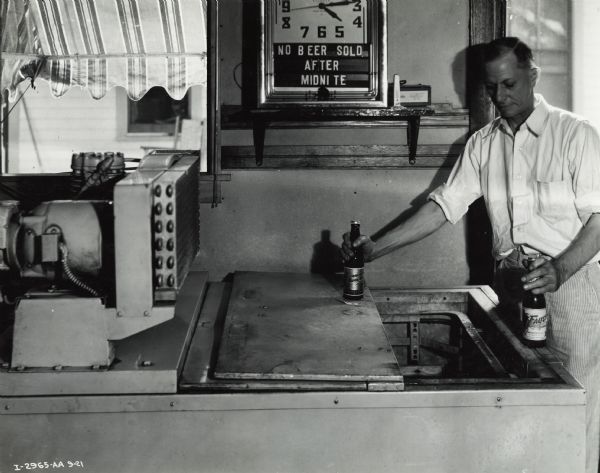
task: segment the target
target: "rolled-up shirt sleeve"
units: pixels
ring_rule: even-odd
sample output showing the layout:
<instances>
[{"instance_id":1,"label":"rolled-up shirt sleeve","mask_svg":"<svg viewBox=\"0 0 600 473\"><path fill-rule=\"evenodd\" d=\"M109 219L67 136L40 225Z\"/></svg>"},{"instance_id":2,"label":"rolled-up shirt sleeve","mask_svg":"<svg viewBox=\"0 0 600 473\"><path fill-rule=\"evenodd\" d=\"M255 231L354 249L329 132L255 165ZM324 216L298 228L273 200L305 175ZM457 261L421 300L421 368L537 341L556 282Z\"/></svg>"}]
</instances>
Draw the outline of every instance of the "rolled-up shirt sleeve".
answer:
<instances>
[{"instance_id":1,"label":"rolled-up shirt sleeve","mask_svg":"<svg viewBox=\"0 0 600 473\"><path fill-rule=\"evenodd\" d=\"M475 133L468 141L463 152L455 164L447 181L429 194L428 199L437 203L441 208L444 213L447 220L453 224L458 222L466 213L470 204L475 200L482 195L482 191L480 177L480 163L481 137L479 133Z\"/></svg>"},{"instance_id":2,"label":"rolled-up shirt sleeve","mask_svg":"<svg viewBox=\"0 0 600 473\"><path fill-rule=\"evenodd\" d=\"M575 206L582 223L586 223L592 214L600 212L600 137L597 129L585 120L578 124L569 145L568 155L569 159L569 169L572 175L573 189L575 196Z\"/></svg>"}]
</instances>

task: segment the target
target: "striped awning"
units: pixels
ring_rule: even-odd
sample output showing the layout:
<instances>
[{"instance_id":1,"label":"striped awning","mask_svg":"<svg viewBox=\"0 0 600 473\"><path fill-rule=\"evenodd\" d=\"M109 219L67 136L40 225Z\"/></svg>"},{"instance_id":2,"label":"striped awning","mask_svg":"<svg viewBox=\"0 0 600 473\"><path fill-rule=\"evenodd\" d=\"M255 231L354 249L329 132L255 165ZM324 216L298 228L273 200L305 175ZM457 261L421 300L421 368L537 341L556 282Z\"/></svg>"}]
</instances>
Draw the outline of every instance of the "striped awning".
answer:
<instances>
[{"instance_id":1,"label":"striped awning","mask_svg":"<svg viewBox=\"0 0 600 473\"><path fill-rule=\"evenodd\" d=\"M79 86L87 89L94 98L99 99L113 86L123 86L131 99L138 100L153 86L163 86L174 99L180 100L192 85L206 85L207 28L206 23L206 0L0 0L0 28L2 32L1 55L2 63L1 86L8 89L11 101L15 98L18 85L22 80L43 78L49 82L54 96L61 96L72 86Z\"/></svg>"}]
</instances>

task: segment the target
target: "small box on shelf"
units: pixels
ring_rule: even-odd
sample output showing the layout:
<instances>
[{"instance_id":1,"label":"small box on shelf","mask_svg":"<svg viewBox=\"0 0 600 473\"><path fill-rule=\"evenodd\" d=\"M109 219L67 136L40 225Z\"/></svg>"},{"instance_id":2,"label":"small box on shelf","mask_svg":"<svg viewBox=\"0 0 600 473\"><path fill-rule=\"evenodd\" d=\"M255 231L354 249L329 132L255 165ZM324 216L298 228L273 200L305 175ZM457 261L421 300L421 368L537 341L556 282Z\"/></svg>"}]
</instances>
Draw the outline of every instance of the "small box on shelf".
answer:
<instances>
[{"instance_id":1,"label":"small box on shelf","mask_svg":"<svg viewBox=\"0 0 600 473\"><path fill-rule=\"evenodd\" d=\"M406 80L400 80L398 75L394 75L390 93L392 100L392 108L399 109L413 107L427 107L431 105L431 86L420 84L406 84Z\"/></svg>"}]
</instances>

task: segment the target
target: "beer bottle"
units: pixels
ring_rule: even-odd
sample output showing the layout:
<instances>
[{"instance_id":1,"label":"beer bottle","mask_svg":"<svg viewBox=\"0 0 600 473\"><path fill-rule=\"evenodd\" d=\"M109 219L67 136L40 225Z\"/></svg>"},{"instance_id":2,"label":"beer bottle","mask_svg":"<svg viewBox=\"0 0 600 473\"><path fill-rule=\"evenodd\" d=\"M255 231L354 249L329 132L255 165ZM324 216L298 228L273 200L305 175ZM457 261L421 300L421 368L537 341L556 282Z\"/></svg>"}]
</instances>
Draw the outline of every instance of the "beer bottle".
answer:
<instances>
[{"instance_id":1,"label":"beer bottle","mask_svg":"<svg viewBox=\"0 0 600 473\"><path fill-rule=\"evenodd\" d=\"M343 295L345 299L352 300L359 300L363 298L364 288L364 257L362 247L353 249L354 255L344 264L344 282ZM357 221L351 221L350 239L353 243L360 235L360 223Z\"/></svg>"},{"instance_id":2,"label":"beer bottle","mask_svg":"<svg viewBox=\"0 0 600 473\"><path fill-rule=\"evenodd\" d=\"M523 340L526 345L530 347L540 347L545 345L546 339L546 330L548 317L545 298L543 294L535 294L530 290L524 292L522 304ZM531 264L536 258L528 258L526 262L526 267L529 271Z\"/></svg>"}]
</instances>

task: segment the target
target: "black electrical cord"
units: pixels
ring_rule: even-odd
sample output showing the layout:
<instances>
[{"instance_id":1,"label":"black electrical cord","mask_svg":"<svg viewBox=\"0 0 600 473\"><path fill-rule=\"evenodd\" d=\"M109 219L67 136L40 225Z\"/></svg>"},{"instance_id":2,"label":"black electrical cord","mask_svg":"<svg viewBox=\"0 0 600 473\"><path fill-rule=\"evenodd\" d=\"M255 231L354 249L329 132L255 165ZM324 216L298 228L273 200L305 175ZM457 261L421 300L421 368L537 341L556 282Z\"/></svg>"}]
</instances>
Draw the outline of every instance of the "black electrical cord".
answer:
<instances>
[{"instance_id":1,"label":"black electrical cord","mask_svg":"<svg viewBox=\"0 0 600 473\"><path fill-rule=\"evenodd\" d=\"M21 93L19 97L8 111L5 117L0 120L0 125L4 123L9 117L12 111L15 107L21 100L29 89L31 87L35 88L34 81L38 76L41 69L46 59L41 59L38 64L34 74L31 78L30 82L26 89Z\"/></svg>"}]
</instances>

